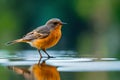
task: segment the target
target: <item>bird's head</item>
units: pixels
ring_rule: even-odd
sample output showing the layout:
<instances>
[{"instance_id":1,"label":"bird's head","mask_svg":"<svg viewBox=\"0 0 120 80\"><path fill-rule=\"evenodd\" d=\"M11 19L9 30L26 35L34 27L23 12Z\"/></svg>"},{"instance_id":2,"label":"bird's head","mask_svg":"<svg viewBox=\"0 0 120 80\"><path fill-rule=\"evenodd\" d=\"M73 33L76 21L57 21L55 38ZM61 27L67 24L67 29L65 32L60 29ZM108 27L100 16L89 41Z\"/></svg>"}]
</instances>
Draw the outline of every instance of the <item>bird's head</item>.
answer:
<instances>
[{"instance_id":1,"label":"bird's head","mask_svg":"<svg viewBox=\"0 0 120 80\"><path fill-rule=\"evenodd\" d=\"M59 19L57 18L53 18L49 20L46 22L47 27L52 28L50 29L57 27L58 26L62 26L63 24L67 24L63 22Z\"/></svg>"}]
</instances>

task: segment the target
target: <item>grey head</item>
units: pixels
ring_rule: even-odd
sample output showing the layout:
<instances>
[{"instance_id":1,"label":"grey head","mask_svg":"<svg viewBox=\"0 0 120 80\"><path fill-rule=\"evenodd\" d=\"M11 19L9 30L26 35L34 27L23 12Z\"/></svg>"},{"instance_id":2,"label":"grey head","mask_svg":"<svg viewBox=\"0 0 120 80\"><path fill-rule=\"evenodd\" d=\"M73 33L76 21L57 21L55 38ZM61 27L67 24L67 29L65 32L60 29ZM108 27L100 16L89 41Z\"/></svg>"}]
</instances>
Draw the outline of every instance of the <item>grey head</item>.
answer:
<instances>
[{"instance_id":1,"label":"grey head","mask_svg":"<svg viewBox=\"0 0 120 80\"><path fill-rule=\"evenodd\" d=\"M56 27L58 25L62 25L67 23L62 22L60 19L56 18L51 18L53 19L48 20L45 25L49 28L51 29Z\"/></svg>"}]
</instances>

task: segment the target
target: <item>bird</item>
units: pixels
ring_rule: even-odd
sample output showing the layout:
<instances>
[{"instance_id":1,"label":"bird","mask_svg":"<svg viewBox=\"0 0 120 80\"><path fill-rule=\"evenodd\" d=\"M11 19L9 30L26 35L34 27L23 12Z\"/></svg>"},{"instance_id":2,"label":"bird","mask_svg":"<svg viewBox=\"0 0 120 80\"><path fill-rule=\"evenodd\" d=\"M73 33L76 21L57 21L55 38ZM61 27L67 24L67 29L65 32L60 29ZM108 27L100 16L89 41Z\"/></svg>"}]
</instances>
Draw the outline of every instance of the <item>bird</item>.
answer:
<instances>
[{"instance_id":1,"label":"bird","mask_svg":"<svg viewBox=\"0 0 120 80\"><path fill-rule=\"evenodd\" d=\"M61 39L62 33L61 29L63 24L67 24L64 22L63 22L58 18L53 18L49 20L48 20L44 25L40 26L28 33L24 36L21 38L8 42L7 45L9 45L17 43L21 43L21 42L30 44L30 45L38 50L40 57L41 58L43 57L41 53L41 49L45 54L47 54L48 58L52 58L53 57L49 55L46 50L47 49L52 47L56 45L59 41Z\"/></svg>"}]
</instances>

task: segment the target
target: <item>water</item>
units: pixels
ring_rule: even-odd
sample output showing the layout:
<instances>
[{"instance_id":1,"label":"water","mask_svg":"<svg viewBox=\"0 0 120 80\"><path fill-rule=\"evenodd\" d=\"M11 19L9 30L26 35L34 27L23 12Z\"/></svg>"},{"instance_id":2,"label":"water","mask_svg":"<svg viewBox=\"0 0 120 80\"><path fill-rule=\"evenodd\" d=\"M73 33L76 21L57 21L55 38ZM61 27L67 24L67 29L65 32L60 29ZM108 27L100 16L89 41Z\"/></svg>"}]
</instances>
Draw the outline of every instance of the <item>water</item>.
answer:
<instances>
[{"instance_id":1,"label":"water","mask_svg":"<svg viewBox=\"0 0 120 80\"><path fill-rule=\"evenodd\" d=\"M115 58L99 58L81 57L77 56L77 52L71 51L48 51L48 52L50 55L56 57L48 59L45 54L44 57L40 59L39 58L39 54L35 51L30 50L28 51L22 51L16 52L13 54L8 53L10 52L5 51L1 51L0 54L0 80L26 80L24 79L31 80L120 80L120 63L119 59Z\"/></svg>"}]
</instances>

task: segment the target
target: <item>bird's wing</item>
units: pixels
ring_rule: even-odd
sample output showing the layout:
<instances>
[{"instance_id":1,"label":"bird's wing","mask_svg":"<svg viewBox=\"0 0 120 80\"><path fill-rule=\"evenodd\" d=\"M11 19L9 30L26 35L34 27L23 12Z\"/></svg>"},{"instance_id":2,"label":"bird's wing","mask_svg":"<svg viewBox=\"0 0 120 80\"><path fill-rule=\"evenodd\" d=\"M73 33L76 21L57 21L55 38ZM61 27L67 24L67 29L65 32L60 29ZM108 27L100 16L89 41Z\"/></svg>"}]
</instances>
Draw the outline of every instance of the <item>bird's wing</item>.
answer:
<instances>
[{"instance_id":1,"label":"bird's wing","mask_svg":"<svg viewBox=\"0 0 120 80\"><path fill-rule=\"evenodd\" d=\"M50 31L47 27L43 26L45 27L39 27L25 35L22 39L25 40L29 40L27 41L37 39L39 39L37 38L41 39L45 38L49 35Z\"/></svg>"}]
</instances>

